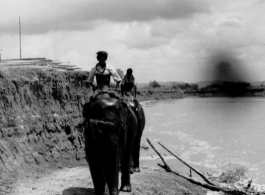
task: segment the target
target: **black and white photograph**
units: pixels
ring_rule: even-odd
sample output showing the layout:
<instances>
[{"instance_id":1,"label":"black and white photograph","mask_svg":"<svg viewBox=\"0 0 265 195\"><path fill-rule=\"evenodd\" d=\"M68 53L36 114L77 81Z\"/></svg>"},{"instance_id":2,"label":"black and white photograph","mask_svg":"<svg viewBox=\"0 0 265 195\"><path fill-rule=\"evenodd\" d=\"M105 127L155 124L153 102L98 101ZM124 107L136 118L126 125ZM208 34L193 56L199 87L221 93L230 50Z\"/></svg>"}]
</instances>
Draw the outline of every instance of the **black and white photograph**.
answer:
<instances>
[{"instance_id":1,"label":"black and white photograph","mask_svg":"<svg viewBox=\"0 0 265 195\"><path fill-rule=\"evenodd\" d=\"M188 195L265 195L265 18L265 0L63 0L0 0L0 195Z\"/></svg>"}]
</instances>

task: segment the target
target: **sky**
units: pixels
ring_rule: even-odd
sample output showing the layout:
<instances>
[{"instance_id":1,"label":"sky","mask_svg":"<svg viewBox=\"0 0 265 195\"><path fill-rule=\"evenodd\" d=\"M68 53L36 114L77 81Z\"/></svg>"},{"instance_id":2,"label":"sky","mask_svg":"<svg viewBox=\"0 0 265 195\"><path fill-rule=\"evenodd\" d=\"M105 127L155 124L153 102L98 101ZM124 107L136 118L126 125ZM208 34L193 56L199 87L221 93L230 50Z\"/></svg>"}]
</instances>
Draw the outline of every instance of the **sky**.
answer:
<instances>
[{"instance_id":1,"label":"sky","mask_svg":"<svg viewBox=\"0 0 265 195\"><path fill-rule=\"evenodd\" d=\"M137 83L145 83L155 80L159 82L173 81L194 82L214 80L243 81L251 82L265 80L265 0L259 0L144 0L18 0L0 0L1 5L0 20L0 50L2 59L10 59L19 58L19 16L21 21L21 33L22 58L30 58L43 57L79 67L87 71L97 64L96 55L97 51L107 51L109 55L107 63L124 71L131 67Z\"/></svg>"}]
</instances>

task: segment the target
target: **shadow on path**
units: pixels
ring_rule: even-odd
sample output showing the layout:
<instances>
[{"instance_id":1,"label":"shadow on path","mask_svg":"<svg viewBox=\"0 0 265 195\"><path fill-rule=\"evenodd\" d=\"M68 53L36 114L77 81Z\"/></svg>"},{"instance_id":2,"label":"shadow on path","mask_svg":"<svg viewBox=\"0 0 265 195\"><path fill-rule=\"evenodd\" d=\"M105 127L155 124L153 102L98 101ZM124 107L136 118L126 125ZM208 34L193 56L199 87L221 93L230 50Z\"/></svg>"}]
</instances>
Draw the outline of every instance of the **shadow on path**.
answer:
<instances>
[{"instance_id":1,"label":"shadow on path","mask_svg":"<svg viewBox=\"0 0 265 195\"><path fill-rule=\"evenodd\" d=\"M94 190L93 188L86 188L76 187L73 187L63 190L62 194L65 195L95 195Z\"/></svg>"}]
</instances>

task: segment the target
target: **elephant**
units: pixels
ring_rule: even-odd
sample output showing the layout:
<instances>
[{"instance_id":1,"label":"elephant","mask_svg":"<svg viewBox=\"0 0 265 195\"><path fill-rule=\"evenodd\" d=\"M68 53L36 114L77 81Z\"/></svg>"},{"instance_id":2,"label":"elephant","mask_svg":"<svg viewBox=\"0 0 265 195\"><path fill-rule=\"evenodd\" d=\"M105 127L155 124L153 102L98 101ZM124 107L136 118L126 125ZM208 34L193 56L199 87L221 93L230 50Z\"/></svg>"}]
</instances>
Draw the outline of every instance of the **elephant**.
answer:
<instances>
[{"instance_id":1,"label":"elephant","mask_svg":"<svg viewBox=\"0 0 265 195\"><path fill-rule=\"evenodd\" d=\"M140 153L141 139L142 135L145 125L145 116L144 111L141 105L138 101L137 99L133 98L129 97L131 98L125 99L125 101L133 110L136 116L138 124L138 128L136 137L133 148L132 155L132 160L130 172L132 173L135 172L140 172L140 163L139 161L140 157Z\"/></svg>"},{"instance_id":2,"label":"elephant","mask_svg":"<svg viewBox=\"0 0 265 195\"><path fill-rule=\"evenodd\" d=\"M139 171L140 142L145 121L143 110L140 104L129 105L129 103L118 99L107 96L107 99L104 94L98 96L95 101L86 103L83 108L85 148L87 162L88 162L95 190L95 195L104 195L106 185L107 184L110 195L115 195L119 194L118 185L119 187L119 170L121 170L121 184L120 191L130 192L132 189L130 179L130 170L133 162L133 167L135 171Z\"/></svg>"}]
</instances>

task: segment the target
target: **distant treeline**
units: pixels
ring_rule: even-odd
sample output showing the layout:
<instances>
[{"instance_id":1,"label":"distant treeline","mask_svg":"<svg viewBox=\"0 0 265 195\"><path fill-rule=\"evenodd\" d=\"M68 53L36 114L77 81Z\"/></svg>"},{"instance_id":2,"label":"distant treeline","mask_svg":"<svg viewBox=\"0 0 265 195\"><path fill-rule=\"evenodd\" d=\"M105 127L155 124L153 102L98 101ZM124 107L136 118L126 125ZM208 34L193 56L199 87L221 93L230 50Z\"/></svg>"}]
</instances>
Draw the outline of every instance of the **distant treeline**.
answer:
<instances>
[{"instance_id":1,"label":"distant treeline","mask_svg":"<svg viewBox=\"0 0 265 195\"><path fill-rule=\"evenodd\" d=\"M178 84L173 84L172 86L174 89L178 89L188 91L198 91L199 89L198 85L197 84L189 83L176 83Z\"/></svg>"},{"instance_id":2,"label":"distant treeline","mask_svg":"<svg viewBox=\"0 0 265 195\"><path fill-rule=\"evenodd\" d=\"M201 91L216 90L223 90L227 91L234 90L244 90L250 88L251 88L251 84L246 82L234 82L226 81L222 83L213 83L204 87L200 89Z\"/></svg>"},{"instance_id":3,"label":"distant treeline","mask_svg":"<svg viewBox=\"0 0 265 195\"><path fill-rule=\"evenodd\" d=\"M181 83L172 83L172 85L170 87L175 89L186 90L198 90L198 86L197 84ZM169 86L162 85L164 84L162 83L158 83L160 82L153 80L155 81L150 81L148 86L151 88L169 87Z\"/></svg>"},{"instance_id":4,"label":"distant treeline","mask_svg":"<svg viewBox=\"0 0 265 195\"><path fill-rule=\"evenodd\" d=\"M165 86L161 83L158 82L154 80L155 81L150 81L148 87L151 88L168 88L166 89L172 88L176 90L180 90L187 94L214 94L234 96L249 95L254 95L252 94L257 93L263 92L265 89L264 85L256 86L251 86L251 84L247 82L242 82L222 81L214 82L210 84L203 87L199 88L198 84L194 83L172 83L171 87L170 85Z\"/></svg>"},{"instance_id":5,"label":"distant treeline","mask_svg":"<svg viewBox=\"0 0 265 195\"><path fill-rule=\"evenodd\" d=\"M226 81L222 83L213 83L204 87L200 89L200 92L221 92L225 93L229 95L242 95L249 92L251 89L251 84L246 82L236 82Z\"/></svg>"}]
</instances>

